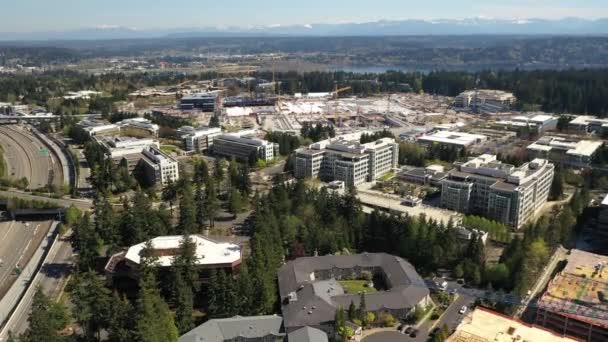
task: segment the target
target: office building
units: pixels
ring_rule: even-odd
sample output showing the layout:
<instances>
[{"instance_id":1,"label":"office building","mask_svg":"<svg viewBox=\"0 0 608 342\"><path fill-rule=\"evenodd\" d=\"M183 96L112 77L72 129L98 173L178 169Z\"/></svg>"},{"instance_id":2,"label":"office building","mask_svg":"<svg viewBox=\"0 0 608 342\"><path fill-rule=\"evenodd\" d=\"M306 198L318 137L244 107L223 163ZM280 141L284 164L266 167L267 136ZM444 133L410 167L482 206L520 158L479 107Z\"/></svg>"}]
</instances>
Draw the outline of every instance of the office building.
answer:
<instances>
[{"instance_id":1,"label":"office building","mask_svg":"<svg viewBox=\"0 0 608 342\"><path fill-rule=\"evenodd\" d=\"M126 119L116 123L116 125L120 128L122 136L123 135L138 137L158 137L159 130L159 126L153 123L149 120L144 118L137 117L133 118Z\"/></svg>"},{"instance_id":2,"label":"office building","mask_svg":"<svg viewBox=\"0 0 608 342\"><path fill-rule=\"evenodd\" d=\"M537 302L537 312L535 323L551 330L562 336L566 335L575 337L585 341L608 341L608 304L606 300L608 293L608 257L579 250L573 249L567 259L567 263L564 269L551 280L546 291Z\"/></svg>"},{"instance_id":3,"label":"office building","mask_svg":"<svg viewBox=\"0 0 608 342\"><path fill-rule=\"evenodd\" d=\"M142 261L142 252L148 243L151 245L151 252L156 260L152 266L157 268L159 272L170 271L174 258L180 253L180 246L184 237L180 236L165 236L157 237L130 247L126 250L112 255L105 267L105 272L112 277L121 278L128 277L136 280L138 276L138 268ZM208 279L211 270L223 270L231 273L238 268L242 261L241 248L239 245L225 242L220 242L198 235L190 235L191 242L195 245L196 266L199 272L200 280L204 282Z\"/></svg>"},{"instance_id":4,"label":"office building","mask_svg":"<svg viewBox=\"0 0 608 342\"><path fill-rule=\"evenodd\" d=\"M190 127L191 130L185 127L180 128L180 133L182 134L185 146L186 151L191 152L196 152L200 153L209 150L213 145L214 139L222 134L221 128L205 127L194 128Z\"/></svg>"},{"instance_id":5,"label":"office building","mask_svg":"<svg viewBox=\"0 0 608 342\"><path fill-rule=\"evenodd\" d=\"M550 131L556 130L559 118L556 116L545 114L536 114L538 115L526 116L517 116L513 117L508 120L500 120L494 123L493 126L504 129L519 132L527 128L529 129L531 133L540 134Z\"/></svg>"},{"instance_id":6,"label":"office building","mask_svg":"<svg viewBox=\"0 0 608 342\"><path fill-rule=\"evenodd\" d=\"M213 138L213 153L217 155L224 156L228 158L233 158L244 161L259 160L270 161L279 155L279 145L268 141L252 137L251 131L243 131L239 133L230 133L219 135Z\"/></svg>"},{"instance_id":7,"label":"office building","mask_svg":"<svg viewBox=\"0 0 608 342\"><path fill-rule=\"evenodd\" d=\"M547 159L554 163L569 167L588 167L592 162L599 151L604 144L601 140L596 141L588 140L583 140L552 136L545 136L527 147L529 154L534 158L542 158Z\"/></svg>"},{"instance_id":8,"label":"office building","mask_svg":"<svg viewBox=\"0 0 608 342\"><path fill-rule=\"evenodd\" d=\"M120 127L114 124L107 123L99 121L89 120L83 120L78 123L78 126L85 130L91 137L96 136L109 136L116 135L120 134Z\"/></svg>"},{"instance_id":9,"label":"office building","mask_svg":"<svg viewBox=\"0 0 608 342\"><path fill-rule=\"evenodd\" d=\"M471 147L482 143L486 141L487 137L483 135L452 131L435 131L437 132L423 135L417 138L417 142L427 147L436 146L440 146L443 148L454 148L458 150L467 149Z\"/></svg>"},{"instance_id":10,"label":"office building","mask_svg":"<svg viewBox=\"0 0 608 342\"><path fill-rule=\"evenodd\" d=\"M312 144L308 148L296 150L295 173L296 178L319 178L324 181L332 181L337 180L344 181L347 186L355 186L365 182L371 182L376 180L397 167L398 159L398 145L392 138L383 138L376 141L364 144L359 143L360 135L344 136Z\"/></svg>"},{"instance_id":11,"label":"office building","mask_svg":"<svg viewBox=\"0 0 608 342\"><path fill-rule=\"evenodd\" d=\"M446 341L449 342L512 342L516 341L543 342L576 342L580 340L560 335L543 328L525 323L508 316L498 313L482 307L477 307L476 309L468 313L464 319L459 324L454 332Z\"/></svg>"},{"instance_id":12,"label":"office building","mask_svg":"<svg viewBox=\"0 0 608 342\"><path fill-rule=\"evenodd\" d=\"M590 133L603 134L608 127L608 119L599 118L594 116L582 116L577 116L569 122L568 128L573 132L584 133Z\"/></svg>"},{"instance_id":13,"label":"office building","mask_svg":"<svg viewBox=\"0 0 608 342\"><path fill-rule=\"evenodd\" d=\"M210 91L210 92L190 94L184 96L180 99L179 108L183 110L200 110L206 112L212 112L216 109L216 104L220 91Z\"/></svg>"},{"instance_id":14,"label":"office building","mask_svg":"<svg viewBox=\"0 0 608 342\"><path fill-rule=\"evenodd\" d=\"M480 90L471 90L465 91L457 96L454 101L454 107L470 110L481 113L495 113L509 111L516 101L515 96L511 93L498 90L488 90L482 89Z\"/></svg>"},{"instance_id":15,"label":"office building","mask_svg":"<svg viewBox=\"0 0 608 342\"><path fill-rule=\"evenodd\" d=\"M482 215L518 229L538 212L547 200L554 174L554 165L543 159L536 159L519 167L502 163L493 155L482 155L463 163L456 163L456 168L448 172L448 177L441 181L441 205L446 208L465 213Z\"/></svg>"},{"instance_id":16,"label":"office building","mask_svg":"<svg viewBox=\"0 0 608 342\"><path fill-rule=\"evenodd\" d=\"M141 160L143 167L144 175L150 184L158 184L165 186L172 182L176 182L179 178L179 165L177 161L163 152L158 148L154 146L148 146L142 150L143 157Z\"/></svg>"},{"instance_id":17,"label":"office building","mask_svg":"<svg viewBox=\"0 0 608 342\"><path fill-rule=\"evenodd\" d=\"M157 140L151 139L139 139L128 137L116 137L94 136L94 141L104 147L108 156L112 159L115 164L119 164L123 159L127 161L129 171L132 172L142 158L142 151L151 145L159 149L160 146Z\"/></svg>"},{"instance_id":18,"label":"office building","mask_svg":"<svg viewBox=\"0 0 608 342\"><path fill-rule=\"evenodd\" d=\"M447 177L447 173L444 171L444 167L439 165L429 165L428 167L422 168L416 168L404 170L400 172L396 175L397 179L407 182L423 185L440 186L441 181Z\"/></svg>"},{"instance_id":19,"label":"office building","mask_svg":"<svg viewBox=\"0 0 608 342\"><path fill-rule=\"evenodd\" d=\"M334 255L298 258L283 265L278 272L278 283L285 329L288 334L307 326L322 330L332 337L334 333L334 321L336 312L340 307L348 308L351 302L359 307L361 297L360 293L350 293L341 285L340 281L360 278L365 273L372 275L374 286L382 284L377 291L365 294L366 312L389 313L398 319L407 319L418 305L425 306L430 302L429 291L424 282L411 264L399 257L383 253L365 253L354 255Z\"/></svg>"}]
</instances>

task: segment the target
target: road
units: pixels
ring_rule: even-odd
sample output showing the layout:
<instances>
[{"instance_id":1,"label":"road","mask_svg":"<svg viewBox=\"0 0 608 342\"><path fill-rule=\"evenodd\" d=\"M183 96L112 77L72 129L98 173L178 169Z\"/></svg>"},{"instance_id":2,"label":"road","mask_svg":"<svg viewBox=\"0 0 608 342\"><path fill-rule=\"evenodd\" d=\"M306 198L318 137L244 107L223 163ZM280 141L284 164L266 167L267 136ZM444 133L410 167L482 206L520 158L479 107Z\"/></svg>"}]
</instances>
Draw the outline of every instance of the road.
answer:
<instances>
[{"instance_id":1,"label":"road","mask_svg":"<svg viewBox=\"0 0 608 342\"><path fill-rule=\"evenodd\" d=\"M43 265L40 272L40 276L35 279L31 286L35 287L40 286L44 293L54 300L58 300L62 293L68 280L72 265L72 256L73 252L68 238L61 238L53 247L49 253L47 260ZM29 291L27 296L24 297L18 309L15 313L15 317L11 321L13 325L7 328L16 335L23 333L28 327L27 319L29 314L33 298L34 291Z\"/></svg>"},{"instance_id":2,"label":"road","mask_svg":"<svg viewBox=\"0 0 608 342\"><path fill-rule=\"evenodd\" d=\"M2 261L0 268L0 282L1 296L8 289L16 277L14 270L17 265L21 268L25 266L29 260L28 250L38 247L33 246L31 242L39 241L47 232L50 227L50 222L30 222L24 223L16 221L0 222L0 258Z\"/></svg>"},{"instance_id":3,"label":"road","mask_svg":"<svg viewBox=\"0 0 608 342\"><path fill-rule=\"evenodd\" d=\"M8 190L6 191L0 191L0 197L9 198L16 198L28 200L33 200L54 203L60 206L65 207L69 207L73 205L78 208L82 210L90 210L92 206L92 200L84 199L58 199L47 197L34 195L20 191L14 190Z\"/></svg>"},{"instance_id":4,"label":"road","mask_svg":"<svg viewBox=\"0 0 608 342\"><path fill-rule=\"evenodd\" d=\"M9 174L12 178L19 179L24 177L28 179L30 189L37 189L46 186L51 182L57 185L63 185L63 172L58 160L52 156L52 152L48 150L40 140L35 137L29 132L15 126L0 126L0 143L3 147L4 153L4 158L8 166Z\"/></svg>"}]
</instances>

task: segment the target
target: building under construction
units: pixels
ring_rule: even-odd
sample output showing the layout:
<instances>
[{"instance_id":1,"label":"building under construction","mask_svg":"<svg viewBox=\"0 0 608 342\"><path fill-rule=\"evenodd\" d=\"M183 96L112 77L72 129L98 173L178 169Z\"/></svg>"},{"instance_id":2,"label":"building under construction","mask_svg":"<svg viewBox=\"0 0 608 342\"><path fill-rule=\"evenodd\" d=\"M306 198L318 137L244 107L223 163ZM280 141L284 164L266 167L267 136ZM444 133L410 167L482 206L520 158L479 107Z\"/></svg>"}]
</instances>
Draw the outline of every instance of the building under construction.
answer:
<instances>
[{"instance_id":1,"label":"building under construction","mask_svg":"<svg viewBox=\"0 0 608 342\"><path fill-rule=\"evenodd\" d=\"M608 341L608 257L579 250L572 250L568 258L566 267L549 283L547 290L539 300L536 318L536 324L545 327L562 335L567 335L576 337L586 341Z\"/></svg>"}]
</instances>

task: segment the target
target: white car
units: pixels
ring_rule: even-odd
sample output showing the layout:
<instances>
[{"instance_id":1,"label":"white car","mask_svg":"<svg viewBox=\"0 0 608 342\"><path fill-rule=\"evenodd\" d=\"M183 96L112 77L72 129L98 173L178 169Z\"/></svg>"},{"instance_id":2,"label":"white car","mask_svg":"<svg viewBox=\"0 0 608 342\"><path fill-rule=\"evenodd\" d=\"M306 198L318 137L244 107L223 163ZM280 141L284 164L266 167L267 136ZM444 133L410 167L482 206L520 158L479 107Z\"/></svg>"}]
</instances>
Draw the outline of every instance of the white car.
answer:
<instances>
[{"instance_id":1,"label":"white car","mask_svg":"<svg viewBox=\"0 0 608 342\"><path fill-rule=\"evenodd\" d=\"M460 310L459 311L460 314L465 314L467 311L467 306L462 306Z\"/></svg>"}]
</instances>

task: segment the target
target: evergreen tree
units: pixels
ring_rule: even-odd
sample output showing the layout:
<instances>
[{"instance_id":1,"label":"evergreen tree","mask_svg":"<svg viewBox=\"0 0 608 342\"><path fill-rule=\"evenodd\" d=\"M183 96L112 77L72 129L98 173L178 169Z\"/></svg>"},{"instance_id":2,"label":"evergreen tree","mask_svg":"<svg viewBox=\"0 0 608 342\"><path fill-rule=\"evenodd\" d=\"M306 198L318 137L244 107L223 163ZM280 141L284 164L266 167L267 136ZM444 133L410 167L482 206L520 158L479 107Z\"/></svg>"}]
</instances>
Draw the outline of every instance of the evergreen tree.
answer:
<instances>
[{"instance_id":1,"label":"evergreen tree","mask_svg":"<svg viewBox=\"0 0 608 342\"><path fill-rule=\"evenodd\" d=\"M178 191L177 190L177 185L178 184L174 183L170 178L167 184L163 189L161 199L166 202L169 202L171 213L172 215L173 213L173 207L174 203L177 198Z\"/></svg>"},{"instance_id":2,"label":"evergreen tree","mask_svg":"<svg viewBox=\"0 0 608 342\"><path fill-rule=\"evenodd\" d=\"M179 193L179 232L182 234L191 234L197 231L196 209L193 194L192 187L189 182L185 181L180 188Z\"/></svg>"},{"instance_id":3,"label":"evergreen tree","mask_svg":"<svg viewBox=\"0 0 608 342\"><path fill-rule=\"evenodd\" d=\"M245 204L244 201L243 197L239 191L240 190L233 189L230 194L230 196L228 206L229 212L233 214L236 217L239 213L243 212Z\"/></svg>"},{"instance_id":4,"label":"evergreen tree","mask_svg":"<svg viewBox=\"0 0 608 342\"><path fill-rule=\"evenodd\" d=\"M68 322L68 314L66 309L62 304L52 302L39 287L35 292L30 313L28 319L28 327L22 336L18 339L23 342L54 342L65 341L65 338L59 337L58 332L64 328Z\"/></svg>"},{"instance_id":5,"label":"evergreen tree","mask_svg":"<svg viewBox=\"0 0 608 342\"><path fill-rule=\"evenodd\" d=\"M197 185L196 188L194 200L195 204L196 216L196 223L200 231L203 228L207 219L205 209L205 191L201 186Z\"/></svg>"},{"instance_id":6,"label":"evergreen tree","mask_svg":"<svg viewBox=\"0 0 608 342\"><path fill-rule=\"evenodd\" d=\"M90 216L87 212L80 220L78 224L74 227L72 239L72 245L74 249L78 254L78 258L77 267L81 270L95 269L95 263L99 255L99 251L101 247L101 242L90 220Z\"/></svg>"},{"instance_id":7,"label":"evergreen tree","mask_svg":"<svg viewBox=\"0 0 608 342\"><path fill-rule=\"evenodd\" d=\"M194 323L192 315L194 303L193 302L193 293L192 289L183 278L182 272L174 267L173 274L173 302L176 308L176 312L175 323L180 334L186 333L194 327Z\"/></svg>"},{"instance_id":8,"label":"evergreen tree","mask_svg":"<svg viewBox=\"0 0 608 342\"><path fill-rule=\"evenodd\" d=\"M122 298L116 293L114 293L111 302L111 307L107 330L108 332L108 342L130 342L136 340L135 331L136 323L135 314L135 310L131 304L126 298Z\"/></svg>"},{"instance_id":9,"label":"evergreen tree","mask_svg":"<svg viewBox=\"0 0 608 342\"><path fill-rule=\"evenodd\" d=\"M141 275L139 297L137 301L137 319L135 331L138 341L145 342L174 342L178 341L178 330L175 325L173 315L169 308L160 295L154 274L149 271Z\"/></svg>"},{"instance_id":10,"label":"evergreen tree","mask_svg":"<svg viewBox=\"0 0 608 342\"><path fill-rule=\"evenodd\" d=\"M215 269L211 269L210 272L208 285L207 292L207 313L210 318L216 318L220 317L222 303L220 302L222 296L220 292L224 290L220 288L218 273Z\"/></svg>"},{"instance_id":11,"label":"evergreen tree","mask_svg":"<svg viewBox=\"0 0 608 342\"><path fill-rule=\"evenodd\" d=\"M68 289L73 303L72 313L74 318L82 328L87 339L100 339L100 331L108 327L110 318L111 302L110 290L104 286L103 280L93 270L88 272L76 274L72 280Z\"/></svg>"},{"instance_id":12,"label":"evergreen tree","mask_svg":"<svg viewBox=\"0 0 608 342\"><path fill-rule=\"evenodd\" d=\"M217 196L216 190L212 180L210 180L206 187L205 206L205 216L208 218L210 227L214 227L214 221L219 209L219 202Z\"/></svg>"}]
</instances>

